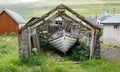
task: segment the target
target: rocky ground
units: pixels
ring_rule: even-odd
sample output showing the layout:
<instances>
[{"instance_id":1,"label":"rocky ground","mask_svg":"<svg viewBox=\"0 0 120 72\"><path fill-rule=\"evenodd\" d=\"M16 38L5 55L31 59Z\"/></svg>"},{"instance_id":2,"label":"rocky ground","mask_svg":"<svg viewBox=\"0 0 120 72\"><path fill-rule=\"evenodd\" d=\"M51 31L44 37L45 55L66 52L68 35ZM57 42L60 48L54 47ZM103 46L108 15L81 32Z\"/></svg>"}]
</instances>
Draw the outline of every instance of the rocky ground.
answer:
<instances>
[{"instance_id":1,"label":"rocky ground","mask_svg":"<svg viewBox=\"0 0 120 72\"><path fill-rule=\"evenodd\" d=\"M102 56L105 60L114 61L119 61L120 63L120 47L114 47L112 48L101 48L101 58Z\"/></svg>"}]
</instances>

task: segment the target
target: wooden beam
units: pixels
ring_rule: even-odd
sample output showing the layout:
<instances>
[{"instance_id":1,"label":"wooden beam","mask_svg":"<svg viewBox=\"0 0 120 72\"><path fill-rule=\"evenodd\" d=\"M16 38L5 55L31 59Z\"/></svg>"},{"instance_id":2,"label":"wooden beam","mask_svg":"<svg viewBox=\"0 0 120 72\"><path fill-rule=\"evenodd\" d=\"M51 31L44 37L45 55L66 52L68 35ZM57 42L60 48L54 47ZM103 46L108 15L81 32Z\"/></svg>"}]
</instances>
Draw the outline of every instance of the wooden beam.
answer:
<instances>
[{"instance_id":1,"label":"wooden beam","mask_svg":"<svg viewBox=\"0 0 120 72\"><path fill-rule=\"evenodd\" d=\"M29 27L40 21L44 20L44 19L57 10L59 6L57 6L57 7L51 10L47 13L42 16L41 17L34 20L28 24L27 24L18 31L22 31L28 27Z\"/></svg>"},{"instance_id":2,"label":"wooden beam","mask_svg":"<svg viewBox=\"0 0 120 72\"><path fill-rule=\"evenodd\" d=\"M36 28L38 28L42 25L44 25L48 24L53 20L57 18L57 17L61 14L57 13L56 14L52 16L42 23L37 26Z\"/></svg>"},{"instance_id":3,"label":"wooden beam","mask_svg":"<svg viewBox=\"0 0 120 72\"><path fill-rule=\"evenodd\" d=\"M76 23L80 25L82 26L80 27L84 27L88 28L88 27L84 25L80 20L80 22L71 17L65 13L64 12L61 16L61 17L66 18L69 20L71 20ZM89 27L89 29L90 29L90 28Z\"/></svg>"},{"instance_id":4,"label":"wooden beam","mask_svg":"<svg viewBox=\"0 0 120 72\"><path fill-rule=\"evenodd\" d=\"M92 59L93 57L94 52L96 43L96 34L97 30L96 29L92 29L92 35L90 47L90 55L89 59Z\"/></svg>"},{"instance_id":5,"label":"wooden beam","mask_svg":"<svg viewBox=\"0 0 120 72\"><path fill-rule=\"evenodd\" d=\"M87 24L94 28L95 29L102 30L97 26L96 26L92 23L84 18L84 17L73 10L68 7L64 5L66 9L67 10L74 15L83 21Z\"/></svg>"},{"instance_id":6,"label":"wooden beam","mask_svg":"<svg viewBox=\"0 0 120 72\"><path fill-rule=\"evenodd\" d=\"M59 6L58 4L58 9L66 9L66 6L64 4L60 4Z\"/></svg>"},{"instance_id":7,"label":"wooden beam","mask_svg":"<svg viewBox=\"0 0 120 72\"><path fill-rule=\"evenodd\" d=\"M64 18L65 17L67 17L67 19L72 20L72 21L81 25L82 25L81 22L79 22L65 13L64 12L61 16Z\"/></svg>"}]
</instances>

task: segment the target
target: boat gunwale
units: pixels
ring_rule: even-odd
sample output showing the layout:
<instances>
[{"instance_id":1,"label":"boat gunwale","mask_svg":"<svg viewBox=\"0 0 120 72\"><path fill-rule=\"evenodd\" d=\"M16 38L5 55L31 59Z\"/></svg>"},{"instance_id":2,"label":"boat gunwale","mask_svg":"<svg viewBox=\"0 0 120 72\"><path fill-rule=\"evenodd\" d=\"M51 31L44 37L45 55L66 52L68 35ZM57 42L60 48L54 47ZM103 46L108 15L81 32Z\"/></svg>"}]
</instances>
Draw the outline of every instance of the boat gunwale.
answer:
<instances>
[{"instance_id":1,"label":"boat gunwale","mask_svg":"<svg viewBox=\"0 0 120 72\"><path fill-rule=\"evenodd\" d=\"M53 41L60 38L64 36L65 35L62 35L54 39L48 41ZM77 38L66 35L65 36L76 39L77 41Z\"/></svg>"}]
</instances>

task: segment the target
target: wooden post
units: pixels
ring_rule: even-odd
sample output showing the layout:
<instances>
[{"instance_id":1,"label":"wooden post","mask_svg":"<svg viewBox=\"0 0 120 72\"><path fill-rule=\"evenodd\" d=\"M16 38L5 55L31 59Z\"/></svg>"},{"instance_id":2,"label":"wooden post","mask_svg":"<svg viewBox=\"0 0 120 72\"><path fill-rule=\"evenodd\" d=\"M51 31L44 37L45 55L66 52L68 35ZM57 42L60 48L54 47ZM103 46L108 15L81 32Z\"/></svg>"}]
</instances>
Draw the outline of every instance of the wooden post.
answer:
<instances>
[{"instance_id":1,"label":"wooden post","mask_svg":"<svg viewBox=\"0 0 120 72\"><path fill-rule=\"evenodd\" d=\"M92 37L90 47L90 55L89 59L92 59L93 58L93 54L95 49L96 41L96 29L92 29Z\"/></svg>"},{"instance_id":2,"label":"wooden post","mask_svg":"<svg viewBox=\"0 0 120 72\"><path fill-rule=\"evenodd\" d=\"M18 36L19 48L19 56L22 56L21 52L21 48L22 38L21 32L18 31Z\"/></svg>"},{"instance_id":3,"label":"wooden post","mask_svg":"<svg viewBox=\"0 0 120 72\"><path fill-rule=\"evenodd\" d=\"M39 34L37 32L36 37L36 43L38 50L39 53L40 51L40 43Z\"/></svg>"},{"instance_id":4,"label":"wooden post","mask_svg":"<svg viewBox=\"0 0 120 72\"><path fill-rule=\"evenodd\" d=\"M32 50L31 41L31 28L30 27L26 28L28 29L28 48L29 56L31 56L31 48Z\"/></svg>"}]
</instances>

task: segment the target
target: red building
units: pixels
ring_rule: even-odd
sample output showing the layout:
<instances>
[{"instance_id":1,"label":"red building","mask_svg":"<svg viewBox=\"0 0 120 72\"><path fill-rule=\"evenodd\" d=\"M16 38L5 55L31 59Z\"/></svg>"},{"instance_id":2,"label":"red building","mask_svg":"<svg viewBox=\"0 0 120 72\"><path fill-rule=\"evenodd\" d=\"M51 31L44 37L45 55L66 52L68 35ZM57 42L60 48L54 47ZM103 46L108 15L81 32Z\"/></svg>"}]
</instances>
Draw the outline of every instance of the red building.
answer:
<instances>
[{"instance_id":1,"label":"red building","mask_svg":"<svg viewBox=\"0 0 120 72\"><path fill-rule=\"evenodd\" d=\"M17 33L18 29L25 24L25 20L18 14L10 10L3 8L0 12L0 34L4 34Z\"/></svg>"}]
</instances>

